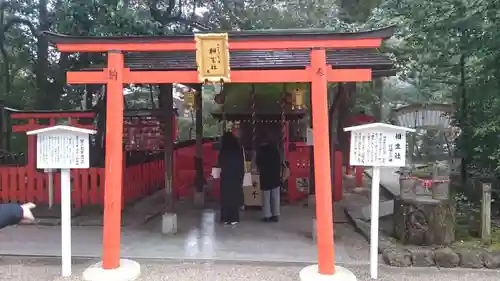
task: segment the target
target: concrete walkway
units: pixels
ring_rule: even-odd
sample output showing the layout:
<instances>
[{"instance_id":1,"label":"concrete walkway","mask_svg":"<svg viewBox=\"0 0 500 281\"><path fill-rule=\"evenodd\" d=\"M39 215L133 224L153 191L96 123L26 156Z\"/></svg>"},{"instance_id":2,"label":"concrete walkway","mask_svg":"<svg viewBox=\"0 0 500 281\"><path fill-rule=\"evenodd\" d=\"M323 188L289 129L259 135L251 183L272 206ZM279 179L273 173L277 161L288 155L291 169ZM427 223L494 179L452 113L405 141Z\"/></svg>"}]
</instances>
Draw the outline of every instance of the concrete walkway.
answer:
<instances>
[{"instance_id":1,"label":"concrete walkway","mask_svg":"<svg viewBox=\"0 0 500 281\"><path fill-rule=\"evenodd\" d=\"M177 263L157 262L149 260L139 260L142 267L142 276L137 280L144 281L180 280L185 281L204 281L208 280L219 281L247 280L252 281L285 281L298 280L298 274L303 265L286 266L282 265L262 265L234 263L230 264L210 263ZM86 267L96 261L80 260L74 262L73 277L66 279L60 277L60 265L58 260L52 259L30 259L0 258L0 281L60 281L65 280L80 281L81 274ZM488 270L473 270L457 269L451 270L427 268L388 268L381 265L379 280L388 281L468 281L472 280L491 281L497 281L500 271ZM344 266L354 272L359 281L370 281L368 266L350 265Z\"/></svg>"}]
</instances>

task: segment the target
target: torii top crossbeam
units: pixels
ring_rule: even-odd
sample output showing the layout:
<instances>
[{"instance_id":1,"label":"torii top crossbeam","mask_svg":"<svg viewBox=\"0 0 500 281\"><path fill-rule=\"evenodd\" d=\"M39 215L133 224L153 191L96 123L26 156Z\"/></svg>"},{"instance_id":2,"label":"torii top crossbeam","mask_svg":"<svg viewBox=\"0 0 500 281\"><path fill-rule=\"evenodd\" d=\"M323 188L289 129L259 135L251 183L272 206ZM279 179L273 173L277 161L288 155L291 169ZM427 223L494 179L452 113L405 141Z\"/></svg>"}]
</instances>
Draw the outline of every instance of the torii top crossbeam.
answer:
<instances>
[{"instance_id":1,"label":"torii top crossbeam","mask_svg":"<svg viewBox=\"0 0 500 281\"><path fill-rule=\"evenodd\" d=\"M381 46L383 40L393 35L394 27L388 27L383 29L353 33L338 33L323 29L276 30L254 31L236 31L228 33L229 40L228 45L231 52L231 83L261 83L310 82L310 75L307 69L310 63L307 53L302 56L298 53L318 48L327 50L327 63L331 64L326 70L327 82L363 82L370 81L373 75L391 75L393 70L392 62L386 57L373 51ZM114 50L125 52L123 83L200 83L193 62L191 63L196 46L193 34L187 34L160 36L90 37L70 36L44 32L50 42L54 43L61 52L106 52ZM70 71L68 75L68 84L105 84L108 79L107 74L102 71L87 71L83 73ZM269 51L276 51L271 56Z\"/></svg>"},{"instance_id":2,"label":"torii top crossbeam","mask_svg":"<svg viewBox=\"0 0 500 281\"><path fill-rule=\"evenodd\" d=\"M362 48L378 48L384 39L391 37L394 32L394 27L389 27L378 30L346 33L335 32L325 29L299 29L277 30L228 31L230 50L276 50L322 48L329 49ZM52 42L58 45L58 49L62 52L104 52L112 50L120 50L128 52L157 52L180 51L195 51L194 37L192 33L160 36L76 36L63 35L45 31L44 35Z\"/></svg>"}]
</instances>

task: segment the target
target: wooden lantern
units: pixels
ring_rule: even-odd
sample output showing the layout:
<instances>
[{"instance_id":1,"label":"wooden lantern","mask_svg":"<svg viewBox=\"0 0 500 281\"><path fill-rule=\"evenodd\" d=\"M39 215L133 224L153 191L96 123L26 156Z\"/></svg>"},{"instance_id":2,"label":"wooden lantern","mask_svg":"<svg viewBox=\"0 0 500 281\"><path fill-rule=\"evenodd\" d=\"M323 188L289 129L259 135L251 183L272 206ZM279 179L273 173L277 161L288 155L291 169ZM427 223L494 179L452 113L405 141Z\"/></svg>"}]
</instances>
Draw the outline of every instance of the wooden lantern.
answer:
<instances>
[{"instance_id":1,"label":"wooden lantern","mask_svg":"<svg viewBox=\"0 0 500 281\"><path fill-rule=\"evenodd\" d=\"M293 98L292 109L300 109L304 108L304 94L305 96L304 90L300 88L296 88L293 92Z\"/></svg>"}]
</instances>

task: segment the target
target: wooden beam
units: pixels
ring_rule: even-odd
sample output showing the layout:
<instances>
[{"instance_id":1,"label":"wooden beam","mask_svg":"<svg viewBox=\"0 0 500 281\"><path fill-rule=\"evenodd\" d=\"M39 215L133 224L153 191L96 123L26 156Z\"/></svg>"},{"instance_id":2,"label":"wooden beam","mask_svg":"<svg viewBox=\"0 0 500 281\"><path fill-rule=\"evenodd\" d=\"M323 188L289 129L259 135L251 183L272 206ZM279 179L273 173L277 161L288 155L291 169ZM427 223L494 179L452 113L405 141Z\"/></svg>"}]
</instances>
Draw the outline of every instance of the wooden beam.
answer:
<instances>
[{"instance_id":1,"label":"wooden beam","mask_svg":"<svg viewBox=\"0 0 500 281\"><path fill-rule=\"evenodd\" d=\"M229 46L230 50L292 50L318 48L333 49L373 48L380 48L383 38L374 38L372 39L345 39L323 40L247 40L229 41ZM196 47L194 37L190 40L170 42L148 42L126 43L71 43L60 43L56 44L59 51L64 52L106 52L112 50L120 50L126 52L156 52L179 51L195 51Z\"/></svg>"},{"instance_id":2,"label":"wooden beam","mask_svg":"<svg viewBox=\"0 0 500 281\"><path fill-rule=\"evenodd\" d=\"M307 83L311 81L311 70L309 69L295 70L235 70L231 71L231 83L284 83L288 82ZM127 84L142 83L152 84L173 83L200 83L198 80L197 72L193 70L189 71L132 71L126 68L123 73L123 83ZM326 77L328 82L362 82L371 81L372 75L371 69L334 69L328 68L326 72ZM102 71L67 72L67 78L68 84L105 84L108 80L107 74L110 70L106 69Z\"/></svg>"}]
</instances>

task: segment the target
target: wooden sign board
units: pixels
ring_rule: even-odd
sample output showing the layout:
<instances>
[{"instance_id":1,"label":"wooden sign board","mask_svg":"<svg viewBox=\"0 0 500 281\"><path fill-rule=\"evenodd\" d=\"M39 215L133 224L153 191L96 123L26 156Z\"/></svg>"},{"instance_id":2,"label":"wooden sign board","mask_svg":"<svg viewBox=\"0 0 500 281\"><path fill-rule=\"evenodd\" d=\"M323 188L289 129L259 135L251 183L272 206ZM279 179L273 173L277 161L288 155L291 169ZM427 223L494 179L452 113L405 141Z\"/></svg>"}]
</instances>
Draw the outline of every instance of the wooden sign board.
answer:
<instances>
[{"instance_id":1,"label":"wooden sign board","mask_svg":"<svg viewBox=\"0 0 500 281\"><path fill-rule=\"evenodd\" d=\"M355 166L399 167L405 166L406 162L406 132L413 131L409 129L380 123L371 123L373 124L362 125L344 129L351 132L350 157L350 165Z\"/></svg>"},{"instance_id":2,"label":"wooden sign board","mask_svg":"<svg viewBox=\"0 0 500 281\"><path fill-rule=\"evenodd\" d=\"M198 77L200 82L222 82L230 82L230 58L228 42L228 33L212 33L210 34L195 34L196 48L196 59L198 71Z\"/></svg>"},{"instance_id":3,"label":"wooden sign board","mask_svg":"<svg viewBox=\"0 0 500 281\"><path fill-rule=\"evenodd\" d=\"M370 224L370 274L372 279L378 279L378 245L379 235L380 173L381 167L398 167L405 166L406 154L406 132L415 132L414 129L396 126L390 124L378 123L368 124L345 128L344 131L351 132L350 165L355 166L372 166L371 206L370 211L371 215Z\"/></svg>"},{"instance_id":4,"label":"wooden sign board","mask_svg":"<svg viewBox=\"0 0 500 281\"><path fill-rule=\"evenodd\" d=\"M89 138L88 134L55 133L51 134L40 134L37 138L37 169L54 169L59 168L63 169L78 168L89 168Z\"/></svg>"},{"instance_id":5,"label":"wooden sign board","mask_svg":"<svg viewBox=\"0 0 500 281\"><path fill-rule=\"evenodd\" d=\"M253 186L245 186L243 187L244 199L244 205L247 206L261 206L262 204L262 192L260 188L260 182L259 175L252 175Z\"/></svg>"},{"instance_id":6,"label":"wooden sign board","mask_svg":"<svg viewBox=\"0 0 500 281\"><path fill-rule=\"evenodd\" d=\"M94 134L96 131L60 125L33 131L27 132L28 135L37 135L37 145L36 149L37 167L39 169L61 169L84 168L89 168L89 134Z\"/></svg>"},{"instance_id":7,"label":"wooden sign board","mask_svg":"<svg viewBox=\"0 0 500 281\"><path fill-rule=\"evenodd\" d=\"M97 131L63 125L59 125L51 127L44 128L27 132L27 135L37 135L37 169L61 169L60 181L61 185L60 191L61 197L61 241L62 277L68 277L72 275L71 246L71 176L70 169L75 168L89 168L89 134L95 134ZM49 197L54 194L49 185Z\"/></svg>"}]
</instances>

